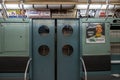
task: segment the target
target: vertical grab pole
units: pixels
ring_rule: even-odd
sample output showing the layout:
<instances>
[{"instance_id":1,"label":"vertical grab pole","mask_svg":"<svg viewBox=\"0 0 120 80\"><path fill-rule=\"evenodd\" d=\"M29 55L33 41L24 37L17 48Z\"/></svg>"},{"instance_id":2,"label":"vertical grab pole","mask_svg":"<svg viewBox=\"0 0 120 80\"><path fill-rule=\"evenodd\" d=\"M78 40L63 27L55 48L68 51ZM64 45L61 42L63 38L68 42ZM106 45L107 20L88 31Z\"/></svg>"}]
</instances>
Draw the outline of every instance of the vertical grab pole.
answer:
<instances>
[{"instance_id":1,"label":"vertical grab pole","mask_svg":"<svg viewBox=\"0 0 120 80\"><path fill-rule=\"evenodd\" d=\"M7 16L7 12L5 6L5 0L2 0L1 5L3 11L2 15L5 21L5 18L9 17Z\"/></svg>"},{"instance_id":2,"label":"vertical grab pole","mask_svg":"<svg viewBox=\"0 0 120 80\"><path fill-rule=\"evenodd\" d=\"M114 15L115 11L115 8L116 6L115 3L113 8L114 12L112 16L114 19L115 17L115 13Z\"/></svg>"},{"instance_id":3,"label":"vertical grab pole","mask_svg":"<svg viewBox=\"0 0 120 80\"><path fill-rule=\"evenodd\" d=\"M106 0L106 6L107 4L105 12L106 16L105 20L109 19L108 18L108 13L107 15L109 6L109 0Z\"/></svg>"},{"instance_id":4,"label":"vertical grab pole","mask_svg":"<svg viewBox=\"0 0 120 80\"><path fill-rule=\"evenodd\" d=\"M91 5L91 0L87 0L87 8L86 13L87 19L85 20L88 20L89 11L90 3Z\"/></svg>"},{"instance_id":5,"label":"vertical grab pole","mask_svg":"<svg viewBox=\"0 0 120 80\"><path fill-rule=\"evenodd\" d=\"M24 13L24 0L20 0L21 8L22 6L22 10ZM22 18L24 22L24 15L22 13Z\"/></svg>"}]
</instances>

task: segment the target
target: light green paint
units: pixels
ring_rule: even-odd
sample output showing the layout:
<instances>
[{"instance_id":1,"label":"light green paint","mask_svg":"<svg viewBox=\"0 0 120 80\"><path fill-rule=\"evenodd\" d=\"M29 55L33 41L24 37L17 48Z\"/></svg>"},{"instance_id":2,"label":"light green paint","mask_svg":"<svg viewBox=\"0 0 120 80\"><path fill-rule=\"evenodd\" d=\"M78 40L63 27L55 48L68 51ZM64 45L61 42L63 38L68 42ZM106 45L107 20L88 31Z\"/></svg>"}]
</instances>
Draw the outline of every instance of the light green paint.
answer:
<instances>
[{"instance_id":1,"label":"light green paint","mask_svg":"<svg viewBox=\"0 0 120 80\"><path fill-rule=\"evenodd\" d=\"M91 19L85 20L87 19L81 19L82 34L82 46L83 44L82 49L83 55L110 55L110 45L109 32L110 24L109 26L109 21L105 21L104 19ZM88 23L86 22L95 23L105 23L105 43L86 43L86 28L85 23Z\"/></svg>"},{"instance_id":2,"label":"light green paint","mask_svg":"<svg viewBox=\"0 0 120 80\"><path fill-rule=\"evenodd\" d=\"M0 27L0 56L29 56L29 23L25 21L24 22L18 19L18 21L16 18L14 22L14 18L13 20L12 18L10 23L10 20L9 20L2 22L1 23L2 27Z\"/></svg>"}]
</instances>

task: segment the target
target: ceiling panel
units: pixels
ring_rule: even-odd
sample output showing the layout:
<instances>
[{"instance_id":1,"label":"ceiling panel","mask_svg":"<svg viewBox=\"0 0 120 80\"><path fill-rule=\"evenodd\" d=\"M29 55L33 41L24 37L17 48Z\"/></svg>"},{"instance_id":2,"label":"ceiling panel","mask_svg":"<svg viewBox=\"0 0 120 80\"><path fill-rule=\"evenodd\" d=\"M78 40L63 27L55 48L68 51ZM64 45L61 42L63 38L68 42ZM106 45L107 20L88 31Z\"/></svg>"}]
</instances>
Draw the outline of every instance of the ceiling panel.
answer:
<instances>
[{"instance_id":1,"label":"ceiling panel","mask_svg":"<svg viewBox=\"0 0 120 80\"><path fill-rule=\"evenodd\" d=\"M106 3L106 0L91 0L92 3ZM120 0L109 0L110 3L120 3ZM87 3L88 0L78 0L78 2L83 3Z\"/></svg>"},{"instance_id":2,"label":"ceiling panel","mask_svg":"<svg viewBox=\"0 0 120 80\"><path fill-rule=\"evenodd\" d=\"M7 1L13 1L11 2L15 1L13 2L19 1L21 0L4 0Z\"/></svg>"},{"instance_id":3,"label":"ceiling panel","mask_svg":"<svg viewBox=\"0 0 120 80\"><path fill-rule=\"evenodd\" d=\"M116 2L114 3L120 3L120 0L110 0L111 4L112 3Z\"/></svg>"},{"instance_id":4,"label":"ceiling panel","mask_svg":"<svg viewBox=\"0 0 120 80\"><path fill-rule=\"evenodd\" d=\"M38 1L40 5L40 2L49 2L53 2L57 4L57 2L64 2L62 3L67 2L76 2L77 5L78 3L81 4L86 4L88 0L24 0L25 3L27 3L31 2L32 5L32 2L37 2L38 4ZM92 3L103 4L104 3L105 5L106 1L107 0L91 0ZM19 0L5 0L6 3L12 3L10 2L16 3L21 1ZM120 4L120 0L108 0L111 2L109 3L113 3ZM48 3L48 4L49 4L50 3Z\"/></svg>"},{"instance_id":5,"label":"ceiling panel","mask_svg":"<svg viewBox=\"0 0 120 80\"><path fill-rule=\"evenodd\" d=\"M4 0L7 1L21 1L19 0Z\"/></svg>"},{"instance_id":6,"label":"ceiling panel","mask_svg":"<svg viewBox=\"0 0 120 80\"><path fill-rule=\"evenodd\" d=\"M40 1L45 2L50 2L54 1L55 2L60 2L58 1L63 2L72 2L70 1L74 2L79 0L25 0L25 1L38 2L42 2Z\"/></svg>"}]
</instances>

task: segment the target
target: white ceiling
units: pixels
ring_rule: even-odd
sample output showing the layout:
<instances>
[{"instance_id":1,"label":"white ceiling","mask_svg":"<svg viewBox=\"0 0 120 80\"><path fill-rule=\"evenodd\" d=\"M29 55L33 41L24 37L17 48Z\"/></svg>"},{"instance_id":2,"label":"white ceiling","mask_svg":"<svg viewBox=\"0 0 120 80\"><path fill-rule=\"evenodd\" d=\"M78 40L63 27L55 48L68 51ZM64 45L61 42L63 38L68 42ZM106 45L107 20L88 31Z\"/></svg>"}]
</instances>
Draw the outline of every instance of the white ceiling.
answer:
<instances>
[{"instance_id":1,"label":"white ceiling","mask_svg":"<svg viewBox=\"0 0 120 80\"><path fill-rule=\"evenodd\" d=\"M58 9L62 7L62 9L68 9L72 8L72 9L76 6L73 4L64 4L60 5L59 3L57 4L58 1L65 1L62 3L66 2L70 2L70 1L75 2L79 1L78 2L82 4L77 4L76 9L87 9L87 0L23 0L26 2L31 2L31 1L35 2L35 1L39 2L40 1L45 2L49 1L47 2L56 2L56 4L52 5L54 4L48 4L50 3L46 4L35 4L33 8L33 6L33 4L28 4L24 3L24 8L27 9L34 9L34 8L37 9ZM16 3L21 1L19 0L2 0L7 2L5 4L7 9L20 9L21 8L18 4L20 3ZM106 9L105 1L107 0L91 0L92 3L98 3L93 5L93 4L89 7L92 9L101 9L99 8L104 9ZM118 5L115 7L120 7L120 2L120 0L109 0L110 2L115 3L119 3L119 5ZM114 6L113 4L110 4L109 9L112 9ZM102 5L104 2L104 6L103 4L102 7L101 8L101 3ZM15 2L11 4L10 2ZM1 10L1 5L0 8Z\"/></svg>"},{"instance_id":2,"label":"white ceiling","mask_svg":"<svg viewBox=\"0 0 120 80\"><path fill-rule=\"evenodd\" d=\"M86 3L88 0L23 0L26 2L82 2ZM95 3L102 2L100 3L105 2L107 1L105 0L91 0L91 2ZM15 2L19 2L21 0L3 0L6 1ZM115 2L120 3L120 0L109 0L109 1L114 3Z\"/></svg>"}]
</instances>

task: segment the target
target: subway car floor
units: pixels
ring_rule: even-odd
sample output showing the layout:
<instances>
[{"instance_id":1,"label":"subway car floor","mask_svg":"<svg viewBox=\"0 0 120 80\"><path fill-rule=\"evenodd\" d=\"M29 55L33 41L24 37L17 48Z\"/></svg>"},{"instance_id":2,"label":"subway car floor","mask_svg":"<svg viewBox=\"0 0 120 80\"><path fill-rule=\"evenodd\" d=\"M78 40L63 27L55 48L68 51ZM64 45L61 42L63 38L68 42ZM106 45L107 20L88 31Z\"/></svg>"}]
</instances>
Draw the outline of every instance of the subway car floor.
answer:
<instances>
[{"instance_id":1,"label":"subway car floor","mask_svg":"<svg viewBox=\"0 0 120 80\"><path fill-rule=\"evenodd\" d=\"M0 80L24 80L24 78L0 78Z\"/></svg>"},{"instance_id":2,"label":"subway car floor","mask_svg":"<svg viewBox=\"0 0 120 80\"><path fill-rule=\"evenodd\" d=\"M92 75L94 76L89 76L88 75L87 80L120 80L120 77L117 77L108 75L96 76ZM24 78L0 78L0 80L24 80ZM81 78L81 80L86 80L83 78ZM31 79L26 79L29 80Z\"/></svg>"},{"instance_id":3,"label":"subway car floor","mask_svg":"<svg viewBox=\"0 0 120 80\"><path fill-rule=\"evenodd\" d=\"M88 77L88 80L120 80L120 77L107 76L95 76L91 77ZM24 78L0 78L0 80L24 80ZM80 80L84 80L86 79L82 79ZM28 78L27 80L29 80Z\"/></svg>"},{"instance_id":4,"label":"subway car floor","mask_svg":"<svg viewBox=\"0 0 120 80\"><path fill-rule=\"evenodd\" d=\"M107 76L91 76L93 77L89 76L91 77L88 76L88 80L120 80L120 77Z\"/></svg>"}]
</instances>

